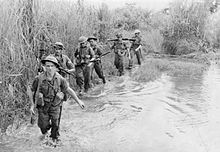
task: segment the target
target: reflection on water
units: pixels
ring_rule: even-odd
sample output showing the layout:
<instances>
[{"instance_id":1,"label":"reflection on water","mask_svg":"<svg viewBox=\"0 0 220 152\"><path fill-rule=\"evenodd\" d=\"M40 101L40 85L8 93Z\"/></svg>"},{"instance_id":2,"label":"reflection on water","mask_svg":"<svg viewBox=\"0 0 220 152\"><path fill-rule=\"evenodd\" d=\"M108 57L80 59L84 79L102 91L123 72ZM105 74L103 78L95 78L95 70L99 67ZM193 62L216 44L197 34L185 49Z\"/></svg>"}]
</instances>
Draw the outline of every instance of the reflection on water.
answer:
<instances>
[{"instance_id":1,"label":"reflection on water","mask_svg":"<svg viewBox=\"0 0 220 152\"><path fill-rule=\"evenodd\" d=\"M220 96L220 65L213 63L205 73L196 77L183 76L171 77L164 75L158 80L146 84L142 84L132 81L129 75L118 78L114 81L108 83L104 86L97 86L89 96L83 98L87 106L86 110L82 110L74 103L68 102L64 104L64 108L61 123L61 138L64 146L50 149L41 145L40 136L40 132L37 126L32 126L26 125L9 136L2 137L0 141L0 151L10 152L13 151L69 151L98 151L127 152L127 151L150 152L218 152L220 148L219 141L220 143L220 120L219 116L220 112L220 104L218 103Z\"/></svg>"}]
</instances>

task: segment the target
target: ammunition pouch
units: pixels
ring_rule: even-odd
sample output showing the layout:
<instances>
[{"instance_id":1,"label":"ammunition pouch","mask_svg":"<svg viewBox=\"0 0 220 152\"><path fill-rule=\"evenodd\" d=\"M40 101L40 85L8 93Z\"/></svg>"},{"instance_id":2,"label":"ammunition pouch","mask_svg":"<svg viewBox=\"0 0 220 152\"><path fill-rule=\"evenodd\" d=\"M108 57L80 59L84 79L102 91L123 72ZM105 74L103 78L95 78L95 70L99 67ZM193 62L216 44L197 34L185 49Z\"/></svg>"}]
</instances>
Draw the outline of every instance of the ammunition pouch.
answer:
<instances>
[{"instance_id":1,"label":"ammunition pouch","mask_svg":"<svg viewBox=\"0 0 220 152\"><path fill-rule=\"evenodd\" d=\"M37 100L37 101L36 105L39 106L44 106L45 103L43 98L38 97Z\"/></svg>"},{"instance_id":2,"label":"ammunition pouch","mask_svg":"<svg viewBox=\"0 0 220 152\"><path fill-rule=\"evenodd\" d=\"M42 108L44 113L46 114L51 106L51 102L45 102L45 104Z\"/></svg>"}]
</instances>

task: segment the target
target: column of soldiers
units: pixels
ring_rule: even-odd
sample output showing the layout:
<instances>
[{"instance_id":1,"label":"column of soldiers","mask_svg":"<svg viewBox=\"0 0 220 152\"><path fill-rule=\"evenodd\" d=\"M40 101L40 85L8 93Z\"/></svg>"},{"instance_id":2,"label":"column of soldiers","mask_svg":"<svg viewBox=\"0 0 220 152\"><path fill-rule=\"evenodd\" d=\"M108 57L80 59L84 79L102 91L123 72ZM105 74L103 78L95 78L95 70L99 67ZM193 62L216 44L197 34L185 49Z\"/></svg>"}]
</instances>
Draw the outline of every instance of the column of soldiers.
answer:
<instances>
[{"instance_id":1,"label":"column of soldiers","mask_svg":"<svg viewBox=\"0 0 220 152\"><path fill-rule=\"evenodd\" d=\"M142 54L141 49L142 51L142 45L140 33L140 30L135 30L134 34L136 34L131 39L125 38L124 39L121 33L117 33L116 35L116 39L108 40L114 42L112 46L111 45L111 49L113 49L115 54L114 64L116 68L117 70L118 68L118 75L121 76L124 74L124 58L126 54L128 57L129 63L128 67L130 70L133 66L134 55L137 59L139 65L141 65L141 60ZM125 41L128 41L126 40L131 41L131 45L130 48L127 46Z\"/></svg>"},{"instance_id":2,"label":"column of soldiers","mask_svg":"<svg viewBox=\"0 0 220 152\"><path fill-rule=\"evenodd\" d=\"M47 135L49 130L51 129L51 133L50 136L53 141L59 141L59 128L62 109L62 103L67 100L67 93L78 103L81 108L84 108L84 103L77 96L74 90L70 88L69 84L67 80L67 75L75 71L75 77L79 90L79 94L82 94L83 91L86 92L91 88L91 77L93 69L105 85L106 81L103 71L101 60L101 56L103 55L103 51L97 43L97 38L93 36L88 37L81 36L78 41L79 44L74 53L75 61L74 63L63 53L65 49L64 45L60 42L56 42L53 47L54 49L54 53L47 56L45 55L47 54L46 50L41 49L39 59L41 64L39 66L38 72L39 72L38 76L34 79L29 95L31 102L31 113L35 114L35 109L37 109L38 115L38 125L44 137ZM135 31L135 36L131 39L132 43L130 49L125 43L120 33L116 34L117 39L115 39L113 44L110 48L114 50L115 55L114 64L118 71L118 75L121 76L124 74L124 56L129 54L129 66L132 67L133 63L133 56L136 55L139 64L141 64L140 58L141 52L141 39L139 35L141 31Z\"/></svg>"}]
</instances>

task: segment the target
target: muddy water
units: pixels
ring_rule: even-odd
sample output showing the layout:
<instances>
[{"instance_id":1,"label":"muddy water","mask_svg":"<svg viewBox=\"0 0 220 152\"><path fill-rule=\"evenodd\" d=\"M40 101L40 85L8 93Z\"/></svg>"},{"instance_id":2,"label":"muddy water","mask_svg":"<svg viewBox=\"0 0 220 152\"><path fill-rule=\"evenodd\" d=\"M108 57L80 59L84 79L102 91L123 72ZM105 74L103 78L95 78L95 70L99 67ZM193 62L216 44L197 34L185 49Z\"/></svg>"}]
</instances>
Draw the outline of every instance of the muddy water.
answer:
<instances>
[{"instance_id":1,"label":"muddy water","mask_svg":"<svg viewBox=\"0 0 220 152\"><path fill-rule=\"evenodd\" d=\"M89 151L102 152L147 152L220 152L220 104L218 103L220 100L220 64L213 63L208 70L202 75L195 77L184 76L170 77L164 74L160 79L146 84L142 84L132 81L129 74L123 77L117 78L112 82L107 83L105 86L99 86L93 90L89 96L83 98L87 106L85 110L81 110L76 104L69 101L64 103L63 112L61 123L61 139L63 145L55 148L48 147L41 144L40 136L40 132L37 126L25 125L15 131L9 136L3 136L0 141L0 152L9 152L13 151L24 152L36 152L41 151L46 152L55 151L76 152L74 151L85 152Z\"/></svg>"}]
</instances>

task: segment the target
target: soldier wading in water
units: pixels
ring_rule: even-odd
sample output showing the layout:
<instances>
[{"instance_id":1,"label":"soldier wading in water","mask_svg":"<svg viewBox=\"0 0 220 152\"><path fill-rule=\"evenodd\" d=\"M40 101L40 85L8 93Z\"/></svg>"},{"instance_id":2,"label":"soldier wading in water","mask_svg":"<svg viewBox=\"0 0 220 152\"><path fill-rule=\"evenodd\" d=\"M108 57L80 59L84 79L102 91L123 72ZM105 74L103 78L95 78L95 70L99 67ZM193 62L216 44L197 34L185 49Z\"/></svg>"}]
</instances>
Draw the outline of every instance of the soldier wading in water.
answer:
<instances>
[{"instance_id":1,"label":"soldier wading in water","mask_svg":"<svg viewBox=\"0 0 220 152\"><path fill-rule=\"evenodd\" d=\"M116 35L117 39L115 40L114 41L113 46L112 44L111 49L113 49L115 54L114 64L116 68L117 70L118 68L118 75L120 76L124 75L124 57L126 53L127 51L128 53L128 48L126 44L123 40L122 35L121 33L117 33Z\"/></svg>"},{"instance_id":2,"label":"soldier wading in water","mask_svg":"<svg viewBox=\"0 0 220 152\"><path fill-rule=\"evenodd\" d=\"M60 120L61 110L62 104L62 100L64 97L64 93L69 93L73 99L77 102L82 109L84 108L84 103L77 97L75 93L69 86L66 80L57 72L58 70L59 65L57 59L53 56L50 55L41 61L44 66L46 71L37 76L34 81L31 88L32 92L33 98L29 99L31 100L31 107L30 111L34 114L35 114L34 109L36 105L36 107L38 111L38 125L43 135L46 135L49 130L51 129L51 133L50 138L51 136L52 140L56 142L59 141L58 136L58 131Z\"/></svg>"},{"instance_id":3,"label":"soldier wading in water","mask_svg":"<svg viewBox=\"0 0 220 152\"><path fill-rule=\"evenodd\" d=\"M94 68L96 73L100 79L102 79L103 84L107 83L106 82L102 67L101 59L102 53L103 52L100 46L98 46L97 42L97 38L93 36L90 36L87 40L90 44L91 48L93 49L95 56ZM93 72L93 69L92 70Z\"/></svg>"},{"instance_id":4,"label":"soldier wading in water","mask_svg":"<svg viewBox=\"0 0 220 152\"><path fill-rule=\"evenodd\" d=\"M76 77L76 82L79 87L79 94L82 95L83 88L84 86L84 90L86 94L87 93L89 88L91 88L91 81L90 83L91 77L91 71L93 67L93 63L89 61L96 59L95 58L95 54L92 48L88 45L87 38L88 37L82 36L79 39L79 45L76 49L75 53L74 53L76 65L75 63Z\"/></svg>"}]
</instances>

